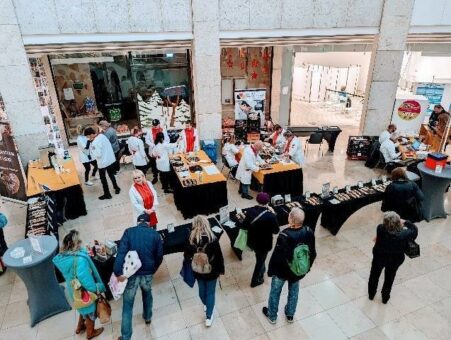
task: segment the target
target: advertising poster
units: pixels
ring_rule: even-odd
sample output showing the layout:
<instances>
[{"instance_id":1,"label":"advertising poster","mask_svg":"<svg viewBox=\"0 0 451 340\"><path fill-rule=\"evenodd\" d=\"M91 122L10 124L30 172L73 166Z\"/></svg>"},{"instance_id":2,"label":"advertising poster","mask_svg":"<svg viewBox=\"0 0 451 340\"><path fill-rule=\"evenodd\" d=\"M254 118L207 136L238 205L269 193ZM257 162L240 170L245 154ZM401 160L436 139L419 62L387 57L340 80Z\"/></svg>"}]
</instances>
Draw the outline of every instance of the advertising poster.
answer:
<instances>
[{"instance_id":1,"label":"advertising poster","mask_svg":"<svg viewBox=\"0 0 451 340\"><path fill-rule=\"evenodd\" d=\"M266 89L260 88L258 89L236 89L234 92L235 106L234 110L235 116L235 134L237 138L242 139L248 133L260 133L260 127L264 126L265 122L265 111Z\"/></svg>"},{"instance_id":2,"label":"advertising poster","mask_svg":"<svg viewBox=\"0 0 451 340\"><path fill-rule=\"evenodd\" d=\"M442 99L445 87L445 84L427 83L418 83L416 90L416 95L421 95L427 98L429 103L427 110L427 114L431 114L435 105L441 104Z\"/></svg>"},{"instance_id":3,"label":"advertising poster","mask_svg":"<svg viewBox=\"0 0 451 340\"><path fill-rule=\"evenodd\" d=\"M397 98L395 101L394 110L392 116L392 123L396 124L399 132L403 132L415 134L419 131L422 123L423 123L429 104L427 99L421 96L414 96L417 98L402 99L404 98Z\"/></svg>"}]
</instances>

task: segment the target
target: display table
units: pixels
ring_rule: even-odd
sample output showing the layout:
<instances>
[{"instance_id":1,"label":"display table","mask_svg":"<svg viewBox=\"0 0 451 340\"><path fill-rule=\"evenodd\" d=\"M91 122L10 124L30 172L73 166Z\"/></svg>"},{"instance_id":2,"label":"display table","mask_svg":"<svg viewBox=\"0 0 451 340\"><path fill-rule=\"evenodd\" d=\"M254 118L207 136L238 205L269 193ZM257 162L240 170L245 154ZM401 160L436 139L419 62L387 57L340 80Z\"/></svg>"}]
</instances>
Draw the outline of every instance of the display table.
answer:
<instances>
[{"instance_id":1,"label":"display table","mask_svg":"<svg viewBox=\"0 0 451 340\"><path fill-rule=\"evenodd\" d=\"M423 217L428 221L434 218L446 218L447 214L444 207L444 194L451 181L451 166L446 164L441 173L435 173L435 171L426 167L424 162L417 165L417 166L422 178L422 189L424 194L423 209Z\"/></svg>"},{"instance_id":2,"label":"display table","mask_svg":"<svg viewBox=\"0 0 451 340\"><path fill-rule=\"evenodd\" d=\"M219 211L219 208L228 205L227 190L227 182L224 176L210 160L204 151L199 151L196 156L201 160L195 164L202 167L202 181L199 183L199 174L189 172L189 177L182 177L179 173L175 171L173 166L171 166L172 180L172 185L174 192L174 201L177 208L183 214L184 218L191 218L199 214L203 214L208 215ZM185 154L176 154L171 156L171 160L175 157L180 157L186 168L193 164L189 163ZM216 167L217 173L209 175L205 172L205 167ZM189 186L185 185L184 180L189 179L197 181L197 185Z\"/></svg>"},{"instance_id":3,"label":"display table","mask_svg":"<svg viewBox=\"0 0 451 340\"><path fill-rule=\"evenodd\" d=\"M273 164L271 169L258 171L253 173L251 184L251 189L258 191L263 191L273 196L279 194L283 195L286 194L290 194L293 196L298 196L302 194L303 190L303 175L302 168L294 162L284 163L278 162L280 163Z\"/></svg>"},{"instance_id":4,"label":"display table","mask_svg":"<svg viewBox=\"0 0 451 340\"><path fill-rule=\"evenodd\" d=\"M72 159L60 161L64 169L63 173L57 174L53 168L43 169L41 162L30 162L28 168L27 181L27 196L31 197L39 195L43 193L42 185L46 186L54 193L56 201L56 208L65 219L73 219L87 215L86 207L83 195L83 191L80 182L75 165Z\"/></svg>"},{"instance_id":5,"label":"display table","mask_svg":"<svg viewBox=\"0 0 451 340\"><path fill-rule=\"evenodd\" d=\"M318 132L322 134L324 139L327 141L330 152L333 152L335 147L336 141L338 137L342 130L337 126L324 127L320 128L316 127L305 127L295 126L291 126L287 128L292 131L294 135L299 136L310 136L313 132Z\"/></svg>"},{"instance_id":6,"label":"display table","mask_svg":"<svg viewBox=\"0 0 451 340\"><path fill-rule=\"evenodd\" d=\"M41 248L43 249L43 254L33 252L29 239L19 241L13 244L3 256L3 260L6 266L20 277L26 286L28 294L28 304L30 313L31 327L33 327L39 322L52 316L71 309L65 297L64 290L58 283L55 275L55 271L52 259L58 246L56 239L52 236L39 236ZM16 259L11 256L11 252L18 247L22 247L25 251L25 257L32 255L31 263L23 264L23 258Z\"/></svg>"}]
</instances>

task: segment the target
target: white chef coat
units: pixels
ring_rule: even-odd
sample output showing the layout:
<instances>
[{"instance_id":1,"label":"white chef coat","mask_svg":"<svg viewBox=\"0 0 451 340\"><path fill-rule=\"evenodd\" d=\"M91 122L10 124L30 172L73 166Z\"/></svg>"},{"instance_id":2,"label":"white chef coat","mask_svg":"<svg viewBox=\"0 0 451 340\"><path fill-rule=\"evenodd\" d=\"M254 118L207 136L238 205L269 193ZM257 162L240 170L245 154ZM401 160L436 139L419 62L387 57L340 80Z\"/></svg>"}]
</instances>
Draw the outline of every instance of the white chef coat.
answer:
<instances>
[{"instance_id":1,"label":"white chef coat","mask_svg":"<svg viewBox=\"0 0 451 340\"><path fill-rule=\"evenodd\" d=\"M294 137L291 142L288 150L288 154L290 157L292 161L299 165L303 165L305 163L304 160L304 156L301 141L299 137ZM288 142L289 141L285 142L288 143Z\"/></svg>"},{"instance_id":2,"label":"white chef coat","mask_svg":"<svg viewBox=\"0 0 451 340\"><path fill-rule=\"evenodd\" d=\"M273 145L276 147L279 147L285 144L286 140L286 139L284 136L285 130L281 130L283 131L278 135L276 140L274 140L276 133L277 132L273 132L270 136L269 138L273 141Z\"/></svg>"},{"instance_id":3,"label":"white chef coat","mask_svg":"<svg viewBox=\"0 0 451 340\"><path fill-rule=\"evenodd\" d=\"M134 218L133 223L136 224L137 219L140 215L144 213L144 208L143 201L142 197L136 189L133 184L132 185L129 191L129 195L133 208L133 214ZM149 186L154 196L154 199L153 208L157 207L159 203L158 201L157 194L151 182L147 180L147 183Z\"/></svg>"},{"instance_id":4,"label":"white chef coat","mask_svg":"<svg viewBox=\"0 0 451 340\"><path fill-rule=\"evenodd\" d=\"M77 138L77 144L79 157L79 161L82 163L88 163L92 161L89 158L90 153L89 149L86 149L86 146L88 142L88 138L87 137L83 135L79 135Z\"/></svg>"},{"instance_id":5,"label":"white chef coat","mask_svg":"<svg viewBox=\"0 0 451 340\"><path fill-rule=\"evenodd\" d=\"M98 134L95 138L90 145L90 153L93 159L97 160L98 168L102 169L107 167L116 162L115 154L114 154L112 146L108 138L103 134Z\"/></svg>"},{"instance_id":6,"label":"white chef coat","mask_svg":"<svg viewBox=\"0 0 451 340\"><path fill-rule=\"evenodd\" d=\"M152 151L155 145L154 143L152 131L152 128L146 128L142 130L145 132L145 143L149 146L149 150L148 153L150 157L152 155ZM162 129L162 133L164 134L164 143L170 143L170 139L166 130L164 129Z\"/></svg>"},{"instance_id":7,"label":"white chef coat","mask_svg":"<svg viewBox=\"0 0 451 340\"><path fill-rule=\"evenodd\" d=\"M385 130L380 134L379 139L379 143L382 144L385 140L389 139L391 135L389 131L387 130Z\"/></svg>"},{"instance_id":8,"label":"white chef coat","mask_svg":"<svg viewBox=\"0 0 451 340\"><path fill-rule=\"evenodd\" d=\"M152 153L152 157L155 157L157 169L162 172L166 172L170 171L170 168L169 155L176 149L177 145L173 143L158 143L153 149Z\"/></svg>"},{"instance_id":9,"label":"white chef coat","mask_svg":"<svg viewBox=\"0 0 451 340\"><path fill-rule=\"evenodd\" d=\"M239 153L239 150L237 146L231 143L225 143L222 150L222 154L226 160L229 166L230 167L234 167L238 165L238 163L235 157L235 155Z\"/></svg>"},{"instance_id":10,"label":"white chef coat","mask_svg":"<svg viewBox=\"0 0 451 340\"><path fill-rule=\"evenodd\" d=\"M384 157L386 163L391 162L395 160L400 157L401 153L397 153L396 150L396 146L394 142L389 138L388 138L381 144L380 149L380 150Z\"/></svg>"},{"instance_id":11,"label":"white chef coat","mask_svg":"<svg viewBox=\"0 0 451 340\"><path fill-rule=\"evenodd\" d=\"M180 137L181 139L179 143L179 151L184 153L188 152L186 150L186 140L185 129L183 129L180 134ZM199 151L199 140L198 136L197 129L194 128L194 138L195 136L194 144L194 148L193 152L195 152Z\"/></svg>"},{"instance_id":12,"label":"white chef coat","mask_svg":"<svg viewBox=\"0 0 451 340\"><path fill-rule=\"evenodd\" d=\"M238 166L236 177L242 184L251 184L252 172L260 170L257 165L257 161L259 158L254 152L250 145L244 147L243 153Z\"/></svg>"},{"instance_id":13,"label":"white chef coat","mask_svg":"<svg viewBox=\"0 0 451 340\"><path fill-rule=\"evenodd\" d=\"M134 165L137 166L143 166L147 165L148 162L144 147L144 143L141 139L134 136L131 136L127 141L128 146L129 150L132 155L132 160Z\"/></svg>"}]
</instances>

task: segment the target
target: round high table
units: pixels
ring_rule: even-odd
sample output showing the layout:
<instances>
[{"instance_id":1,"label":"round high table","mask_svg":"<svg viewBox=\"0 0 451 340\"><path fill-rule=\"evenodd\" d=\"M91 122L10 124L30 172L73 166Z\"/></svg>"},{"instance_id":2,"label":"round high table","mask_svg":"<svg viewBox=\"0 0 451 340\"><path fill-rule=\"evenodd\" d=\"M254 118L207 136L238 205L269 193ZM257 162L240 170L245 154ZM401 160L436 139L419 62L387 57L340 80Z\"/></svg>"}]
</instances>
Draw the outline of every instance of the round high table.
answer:
<instances>
[{"instance_id":1,"label":"round high table","mask_svg":"<svg viewBox=\"0 0 451 340\"><path fill-rule=\"evenodd\" d=\"M33 327L39 322L52 316L71 309L65 297L64 289L58 284L55 273L55 268L52 262L58 243L54 236L38 236L42 254L33 250L29 239L25 239L17 242L12 245L3 256L3 260L6 266L17 274L24 281L28 294L28 304L30 313L31 327ZM22 247L25 251L24 257L20 258L15 258L11 257L11 252L18 247ZM25 264L23 259L31 255L31 262Z\"/></svg>"},{"instance_id":2,"label":"round high table","mask_svg":"<svg viewBox=\"0 0 451 340\"><path fill-rule=\"evenodd\" d=\"M447 214L444 207L444 194L448 186L451 182L451 166L446 164L441 173L435 173L435 171L426 167L424 163L425 162L417 164L422 178L422 189L424 194L423 209L423 216L428 221L435 218L446 218Z\"/></svg>"}]
</instances>

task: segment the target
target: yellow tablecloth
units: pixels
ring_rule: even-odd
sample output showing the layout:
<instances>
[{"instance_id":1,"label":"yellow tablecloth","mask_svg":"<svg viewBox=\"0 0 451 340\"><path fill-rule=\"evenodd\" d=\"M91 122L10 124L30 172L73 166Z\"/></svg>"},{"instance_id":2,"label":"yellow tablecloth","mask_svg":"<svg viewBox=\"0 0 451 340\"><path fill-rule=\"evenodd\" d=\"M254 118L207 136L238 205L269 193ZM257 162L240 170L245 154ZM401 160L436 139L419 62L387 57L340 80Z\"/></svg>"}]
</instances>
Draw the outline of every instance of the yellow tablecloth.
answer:
<instances>
[{"instance_id":1,"label":"yellow tablecloth","mask_svg":"<svg viewBox=\"0 0 451 340\"><path fill-rule=\"evenodd\" d=\"M198 174L189 172L189 177L181 177L179 173L176 172L178 179L183 187L183 180L188 179L195 179L198 183L197 185L201 185L206 184L223 181L227 181L225 177L218 169L218 174L209 175L203 170L202 177L202 183L199 183L199 177ZM210 165L214 165L211 160L204 151L200 150L197 154L197 156L200 160L197 165L204 167ZM186 168L189 168L190 165L187 159L186 160L187 155L183 153L179 153L177 154L171 155L171 159L177 156L181 157L181 161L184 162Z\"/></svg>"},{"instance_id":2,"label":"yellow tablecloth","mask_svg":"<svg viewBox=\"0 0 451 340\"><path fill-rule=\"evenodd\" d=\"M61 161L60 162L64 169L62 174L57 174L53 168L43 169L40 162L29 163L27 179L28 180L26 193L28 197L34 196L43 193L39 184L44 184L53 191L61 190L76 185L80 185L80 182L75 165L72 159Z\"/></svg>"},{"instance_id":3,"label":"yellow tablecloth","mask_svg":"<svg viewBox=\"0 0 451 340\"><path fill-rule=\"evenodd\" d=\"M268 174L283 172L292 170L301 169L301 168L302 167L295 163L292 162L287 164L281 163L279 163L273 164L271 169L267 170L260 170L256 172L253 172L253 175L260 184L264 184L264 176Z\"/></svg>"}]
</instances>

